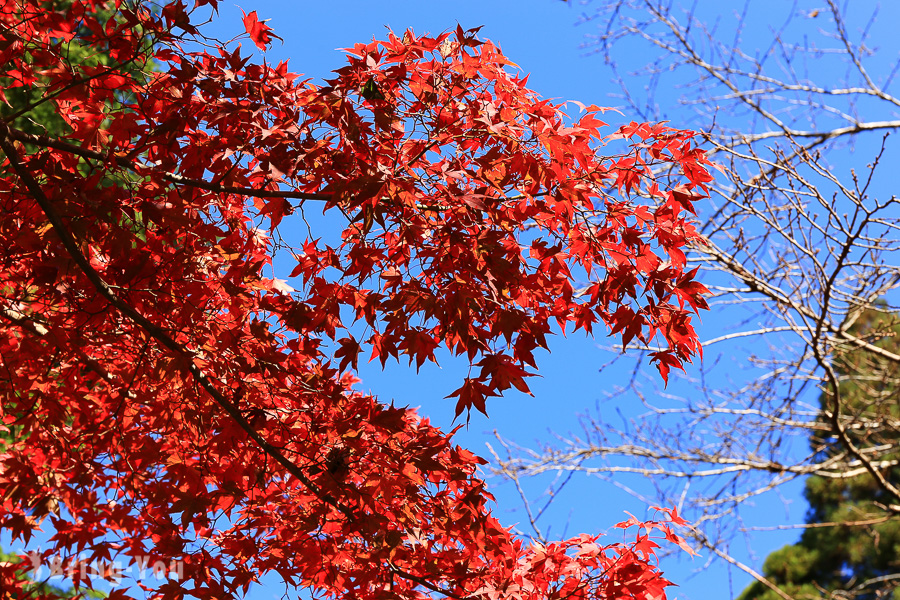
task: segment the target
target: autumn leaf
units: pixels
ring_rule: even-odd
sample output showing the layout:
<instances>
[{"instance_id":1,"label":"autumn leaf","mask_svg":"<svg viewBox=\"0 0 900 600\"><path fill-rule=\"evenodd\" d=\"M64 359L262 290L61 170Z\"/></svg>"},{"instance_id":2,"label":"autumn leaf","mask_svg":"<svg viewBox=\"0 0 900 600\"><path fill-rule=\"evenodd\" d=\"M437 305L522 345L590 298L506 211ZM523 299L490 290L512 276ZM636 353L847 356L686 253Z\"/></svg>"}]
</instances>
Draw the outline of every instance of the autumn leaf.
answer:
<instances>
[{"instance_id":1,"label":"autumn leaf","mask_svg":"<svg viewBox=\"0 0 900 600\"><path fill-rule=\"evenodd\" d=\"M259 49L265 51L268 44L270 44L273 38L281 40L282 38L272 33L272 29L265 23L269 20L259 21L255 10L247 14L242 11L244 27L250 38Z\"/></svg>"}]
</instances>

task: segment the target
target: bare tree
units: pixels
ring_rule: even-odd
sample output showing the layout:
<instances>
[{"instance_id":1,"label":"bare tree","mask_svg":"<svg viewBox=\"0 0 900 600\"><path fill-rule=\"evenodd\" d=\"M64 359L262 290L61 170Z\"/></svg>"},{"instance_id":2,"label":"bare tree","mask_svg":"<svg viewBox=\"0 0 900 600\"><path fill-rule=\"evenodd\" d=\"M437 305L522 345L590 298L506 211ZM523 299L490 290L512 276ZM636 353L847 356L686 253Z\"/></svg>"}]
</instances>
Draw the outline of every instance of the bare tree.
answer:
<instances>
[{"instance_id":1,"label":"bare tree","mask_svg":"<svg viewBox=\"0 0 900 600\"><path fill-rule=\"evenodd\" d=\"M900 128L900 97L889 91L898 69L898 36L872 2L820 0L819 5L749 2L733 14L734 3L646 0L596 0L584 4L582 20L596 26L585 49L603 58L620 86L623 103L645 120L674 120L706 133L711 156L723 167L711 198L697 209L709 244L694 248L691 257L712 291L703 364L663 392L635 366L631 380L616 393L645 402L646 413L617 427L599 411L584 418L582 431L537 448L524 448L502 439L497 449L495 474L515 482L549 473L561 474L549 490L551 500L572 474L635 474L634 489L652 503L678 507L697 525L691 536L697 546L747 572L782 598L792 597L749 563L735 558L735 540L753 541L753 532L740 515L749 501L809 474L839 480L867 474L880 491L877 514L823 526L857 526L900 519L900 472L897 448L900 432L896 381L900 344L891 341L900 309L900 204L892 186L900 161L893 132ZM540 536L539 512L532 497L528 510L536 536ZM872 393L847 400L846 385L864 386ZM859 327L859 319L880 312L879 327ZM836 369L834 357L853 351L855 359ZM640 348L613 360L640 363ZM648 64L635 64L651 54L657 58ZM810 527L799 522L778 527Z\"/></svg>"}]
</instances>

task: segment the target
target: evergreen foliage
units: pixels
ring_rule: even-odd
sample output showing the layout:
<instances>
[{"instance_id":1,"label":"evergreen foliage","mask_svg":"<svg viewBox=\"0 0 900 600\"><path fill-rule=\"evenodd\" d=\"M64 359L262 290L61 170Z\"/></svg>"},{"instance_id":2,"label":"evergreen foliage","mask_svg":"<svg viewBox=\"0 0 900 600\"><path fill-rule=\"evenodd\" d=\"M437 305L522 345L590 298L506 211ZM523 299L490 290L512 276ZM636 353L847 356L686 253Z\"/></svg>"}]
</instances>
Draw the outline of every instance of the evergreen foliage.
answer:
<instances>
[{"instance_id":1,"label":"evergreen foliage","mask_svg":"<svg viewBox=\"0 0 900 600\"><path fill-rule=\"evenodd\" d=\"M900 517L886 509L891 500L868 472L845 478L814 476L807 479L805 496L810 506L806 520L808 525L797 543L773 552L765 561L762 575L796 600L828 598L851 598L855 600L900 600ZM896 446L900 436L900 366L887 359L849 347L836 351L833 366L840 379L839 396L843 423L849 437L860 450L879 446ZM853 473L854 466L838 454L845 452L829 419L834 405L834 393L825 392L820 397L821 413L809 443L819 459L836 458L847 473ZM862 313L851 329L854 336L878 341L877 345L895 353L900 349L900 320L899 316L871 310ZM784 597L761 582L755 582L742 593L738 600L777 600ZM900 482L900 465L887 466L883 473L889 481Z\"/></svg>"}]
</instances>

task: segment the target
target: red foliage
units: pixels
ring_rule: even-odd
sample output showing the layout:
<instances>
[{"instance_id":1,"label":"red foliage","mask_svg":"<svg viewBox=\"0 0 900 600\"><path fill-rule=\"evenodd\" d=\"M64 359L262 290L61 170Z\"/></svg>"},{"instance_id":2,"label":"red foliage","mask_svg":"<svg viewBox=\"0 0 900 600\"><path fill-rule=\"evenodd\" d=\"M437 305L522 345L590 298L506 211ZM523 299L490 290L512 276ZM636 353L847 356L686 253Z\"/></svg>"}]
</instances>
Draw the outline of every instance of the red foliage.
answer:
<instances>
[{"instance_id":1,"label":"red foliage","mask_svg":"<svg viewBox=\"0 0 900 600\"><path fill-rule=\"evenodd\" d=\"M527 546L490 516L487 491L473 473L481 461L410 411L389 407L351 389L359 357L433 362L440 346L472 363L472 374L456 392L457 412L485 408L485 399L512 387L524 391L553 324L590 330L601 321L627 341L663 342L655 357L663 375L700 351L689 316L703 304L704 288L685 272L683 248L698 237L689 220L692 198L706 193L707 162L687 131L638 123L604 135L599 107L588 107L576 122L528 89L496 47L461 29L432 39L408 33L348 49L348 62L324 87L311 84L281 65L253 64L237 48L192 54L182 47L197 31L182 0L153 11L116 0L117 18L102 23L88 16L97 2L74 0L67 10L49 11L41 0L4 0L0 74L10 87L36 85L72 129L65 137L32 136L0 122L0 146L5 156L0 182L0 390L7 441L0 449L0 524L25 542L48 514L54 531L46 558L183 562L183 579L157 587L159 597L232 598L264 573L276 572L289 584L341 598L662 598L666 582L653 565L652 527L677 542L665 523L643 524L635 543L600 546L593 535L546 546ZM316 206L344 226L336 242L310 238L295 249L291 285L263 275L281 244L278 224L305 230L303 211ZM66 65L65 46L75 36L121 63L142 63L149 40L158 71L142 84L118 67ZM251 41L263 48L273 36L252 12L243 19ZM655 180L653 168L675 164L681 175Z\"/></svg>"},{"instance_id":2,"label":"red foliage","mask_svg":"<svg viewBox=\"0 0 900 600\"><path fill-rule=\"evenodd\" d=\"M271 28L259 21L256 10L248 14L244 14L243 22L247 33L256 46L261 50L265 50L267 45L271 43L272 38L281 39L281 38L271 33Z\"/></svg>"}]
</instances>

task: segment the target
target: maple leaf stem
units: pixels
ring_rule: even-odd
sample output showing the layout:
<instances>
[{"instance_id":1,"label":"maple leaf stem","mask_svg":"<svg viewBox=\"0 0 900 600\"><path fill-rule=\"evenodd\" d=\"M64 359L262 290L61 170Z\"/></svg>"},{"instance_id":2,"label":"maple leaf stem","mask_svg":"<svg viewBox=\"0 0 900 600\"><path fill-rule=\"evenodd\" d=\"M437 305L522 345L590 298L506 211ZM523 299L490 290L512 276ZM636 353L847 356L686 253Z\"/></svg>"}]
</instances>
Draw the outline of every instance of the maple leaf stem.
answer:
<instances>
[{"instance_id":1,"label":"maple leaf stem","mask_svg":"<svg viewBox=\"0 0 900 600\"><path fill-rule=\"evenodd\" d=\"M202 180L188 178L172 172L161 172L162 177L172 182L213 192L241 195L259 198L285 198L305 200L326 201L331 199L333 195L329 193L311 193L292 190L266 190L253 188L226 186ZM85 148L47 135L35 135L4 125L6 131L4 135L13 140L59 150L80 156L86 159L105 161L111 157L103 153ZM143 164L134 164L127 157L116 156L112 159L119 166L138 173L142 170L155 170L152 166Z\"/></svg>"}]
</instances>

